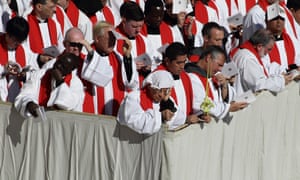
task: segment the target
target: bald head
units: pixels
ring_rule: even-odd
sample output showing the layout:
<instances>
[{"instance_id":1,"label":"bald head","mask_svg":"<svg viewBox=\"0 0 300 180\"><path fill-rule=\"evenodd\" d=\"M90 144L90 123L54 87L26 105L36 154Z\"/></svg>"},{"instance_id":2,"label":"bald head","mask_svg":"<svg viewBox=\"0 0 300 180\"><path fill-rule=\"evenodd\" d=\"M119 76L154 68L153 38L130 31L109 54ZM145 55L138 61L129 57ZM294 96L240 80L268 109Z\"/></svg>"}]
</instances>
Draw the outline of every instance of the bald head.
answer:
<instances>
[{"instance_id":1,"label":"bald head","mask_svg":"<svg viewBox=\"0 0 300 180\"><path fill-rule=\"evenodd\" d=\"M82 43L84 40L84 36L82 32L79 28L73 27L66 32L66 33L64 41L65 51L68 53L72 53L78 56L80 55L82 48Z\"/></svg>"}]
</instances>

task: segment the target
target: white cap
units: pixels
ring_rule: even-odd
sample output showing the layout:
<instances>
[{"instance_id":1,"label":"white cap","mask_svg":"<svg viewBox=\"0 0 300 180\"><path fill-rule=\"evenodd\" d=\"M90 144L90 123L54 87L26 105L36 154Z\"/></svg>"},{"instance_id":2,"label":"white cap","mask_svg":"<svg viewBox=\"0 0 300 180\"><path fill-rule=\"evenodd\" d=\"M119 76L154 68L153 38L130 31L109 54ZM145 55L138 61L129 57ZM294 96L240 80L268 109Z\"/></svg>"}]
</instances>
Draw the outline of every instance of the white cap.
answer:
<instances>
[{"instance_id":1,"label":"white cap","mask_svg":"<svg viewBox=\"0 0 300 180\"><path fill-rule=\"evenodd\" d=\"M174 85L174 80L170 72L169 72L165 70L159 70L151 73L144 79L143 83L143 87L144 87L149 84L153 88L159 89L166 88L172 88Z\"/></svg>"},{"instance_id":2,"label":"white cap","mask_svg":"<svg viewBox=\"0 0 300 180\"><path fill-rule=\"evenodd\" d=\"M283 8L277 3L275 3L273 4L268 6L267 9L267 21L271 20L279 16L280 17L285 18L285 12Z\"/></svg>"}]
</instances>

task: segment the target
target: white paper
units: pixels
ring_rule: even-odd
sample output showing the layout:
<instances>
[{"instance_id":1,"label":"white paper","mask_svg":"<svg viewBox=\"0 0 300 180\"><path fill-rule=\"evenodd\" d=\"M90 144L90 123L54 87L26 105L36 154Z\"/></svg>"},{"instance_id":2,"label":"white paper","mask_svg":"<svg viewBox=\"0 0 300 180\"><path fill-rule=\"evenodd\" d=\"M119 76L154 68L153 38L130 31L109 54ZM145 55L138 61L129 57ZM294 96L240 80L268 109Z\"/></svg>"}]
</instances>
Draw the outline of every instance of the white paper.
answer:
<instances>
[{"instance_id":1,"label":"white paper","mask_svg":"<svg viewBox=\"0 0 300 180\"><path fill-rule=\"evenodd\" d=\"M296 69L292 70L288 73L291 74L292 74L292 78L294 79L296 77L300 75L300 72Z\"/></svg>"},{"instance_id":2,"label":"white paper","mask_svg":"<svg viewBox=\"0 0 300 180\"><path fill-rule=\"evenodd\" d=\"M118 32L114 30L111 31L117 40L121 39L125 39L125 37L121 34Z\"/></svg>"},{"instance_id":3,"label":"white paper","mask_svg":"<svg viewBox=\"0 0 300 180\"><path fill-rule=\"evenodd\" d=\"M169 45L169 43L167 43L163 45L156 50L162 54L165 53L166 50Z\"/></svg>"},{"instance_id":4,"label":"white paper","mask_svg":"<svg viewBox=\"0 0 300 180\"><path fill-rule=\"evenodd\" d=\"M152 65L152 61L150 57L147 53L145 53L135 58L135 62L143 62L145 66L147 66Z\"/></svg>"},{"instance_id":5,"label":"white paper","mask_svg":"<svg viewBox=\"0 0 300 180\"><path fill-rule=\"evenodd\" d=\"M238 13L234 15L227 18L228 23L233 25L235 26L239 26L243 24L243 15L240 13Z\"/></svg>"},{"instance_id":6,"label":"white paper","mask_svg":"<svg viewBox=\"0 0 300 180\"><path fill-rule=\"evenodd\" d=\"M255 101L256 99L255 95L254 94L251 90L248 90L248 91L244 93L239 96L237 96L234 100L234 101L239 102L246 102L250 104L251 103Z\"/></svg>"},{"instance_id":7,"label":"white paper","mask_svg":"<svg viewBox=\"0 0 300 180\"><path fill-rule=\"evenodd\" d=\"M177 14L181 12L186 12L188 6L186 5L188 5L188 1L186 0L173 0L172 13L173 14Z\"/></svg>"},{"instance_id":8,"label":"white paper","mask_svg":"<svg viewBox=\"0 0 300 180\"><path fill-rule=\"evenodd\" d=\"M48 55L55 58L59 55L60 55L60 53L56 46L50 46L48 47L43 49L43 54Z\"/></svg>"},{"instance_id":9,"label":"white paper","mask_svg":"<svg viewBox=\"0 0 300 180\"><path fill-rule=\"evenodd\" d=\"M238 70L236 65L232 62L231 62L224 64L224 65L221 72L225 77L229 78L238 74Z\"/></svg>"}]
</instances>

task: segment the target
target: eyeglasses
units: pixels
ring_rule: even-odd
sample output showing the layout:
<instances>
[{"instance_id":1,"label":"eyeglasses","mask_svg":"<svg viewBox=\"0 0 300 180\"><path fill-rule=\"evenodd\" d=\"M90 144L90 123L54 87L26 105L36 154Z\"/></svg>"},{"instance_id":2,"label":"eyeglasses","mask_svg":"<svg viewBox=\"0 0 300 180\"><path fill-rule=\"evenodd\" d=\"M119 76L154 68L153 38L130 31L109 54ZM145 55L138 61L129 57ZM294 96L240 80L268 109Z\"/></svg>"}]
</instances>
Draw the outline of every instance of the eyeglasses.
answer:
<instances>
[{"instance_id":1,"label":"eyeglasses","mask_svg":"<svg viewBox=\"0 0 300 180\"><path fill-rule=\"evenodd\" d=\"M80 43L74 42L68 42L71 47L76 47L80 49L84 46Z\"/></svg>"}]
</instances>

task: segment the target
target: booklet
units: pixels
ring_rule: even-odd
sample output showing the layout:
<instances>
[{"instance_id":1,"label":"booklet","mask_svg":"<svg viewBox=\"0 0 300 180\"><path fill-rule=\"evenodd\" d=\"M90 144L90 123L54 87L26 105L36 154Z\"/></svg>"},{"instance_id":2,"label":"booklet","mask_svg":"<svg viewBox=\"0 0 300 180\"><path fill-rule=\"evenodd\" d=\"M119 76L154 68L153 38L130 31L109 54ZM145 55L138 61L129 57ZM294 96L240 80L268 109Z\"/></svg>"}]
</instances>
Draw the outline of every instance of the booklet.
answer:
<instances>
[{"instance_id":1,"label":"booklet","mask_svg":"<svg viewBox=\"0 0 300 180\"><path fill-rule=\"evenodd\" d=\"M238 13L234 15L227 18L228 23L233 25L235 26L239 26L243 24L243 18L244 18L242 14L240 13Z\"/></svg>"},{"instance_id":2,"label":"booklet","mask_svg":"<svg viewBox=\"0 0 300 180\"><path fill-rule=\"evenodd\" d=\"M177 14L181 12L186 12L188 5L188 1L186 0L173 0L172 13L173 14Z\"/></svg>"},{"instance_id":3,"label":"booklet","mask_svg":"<svg viewBox=\"0 0 300 180\"><path fill-rule=\"evenodd\" d=\"M236 63L230 62L229 63L225 63L223 67L221 72L225 77L229 78L238 74L238 69L236 65L234 64Z\"/></svg>"},{"instance_id":4,"label":"booklet","mask_svg":"<svg viewBox=\"0 0 300 180\"><path fill-rule=\"evenodd\" d=\"M151 66L152 65L152 61L150 57L147 53L145 53L139 56L134 59L136 63L137 62L143 62L145 66L149 66L150 65Z\"/></svg>"},{"instance_id":5,"label":"booklet","mask_svg":"<svg viewBox=\"0 0 300 180\"><path fill-rule=\"evenodd\" d=\"M166 50L169 45L169 43L167 43L163 45L156 50L162 54L164 54Z\"/></svg>"},{"instance_id":6,"label":"booklet","mask_svg":"<svg viewBox=\"0 0 300 180\"><path fill-rule=\"evenodd\" d=\"M50 46L43 49L43 54L56 58L59 54L60 56L60 53L56 46Z\"/></svg>"},{"instance_id":7,"label":"booklet","mask_svg":"<svg viewBox=\"0 0 300 180\"><path fill-rule=\"evenodd\" d=\"M254 94L251 90L249 90L239 96L235 97L234 101L239 102L246 102L250 104L251 103L255 101L256 99L256 98Z\"/></svg>"}]
</instances>

